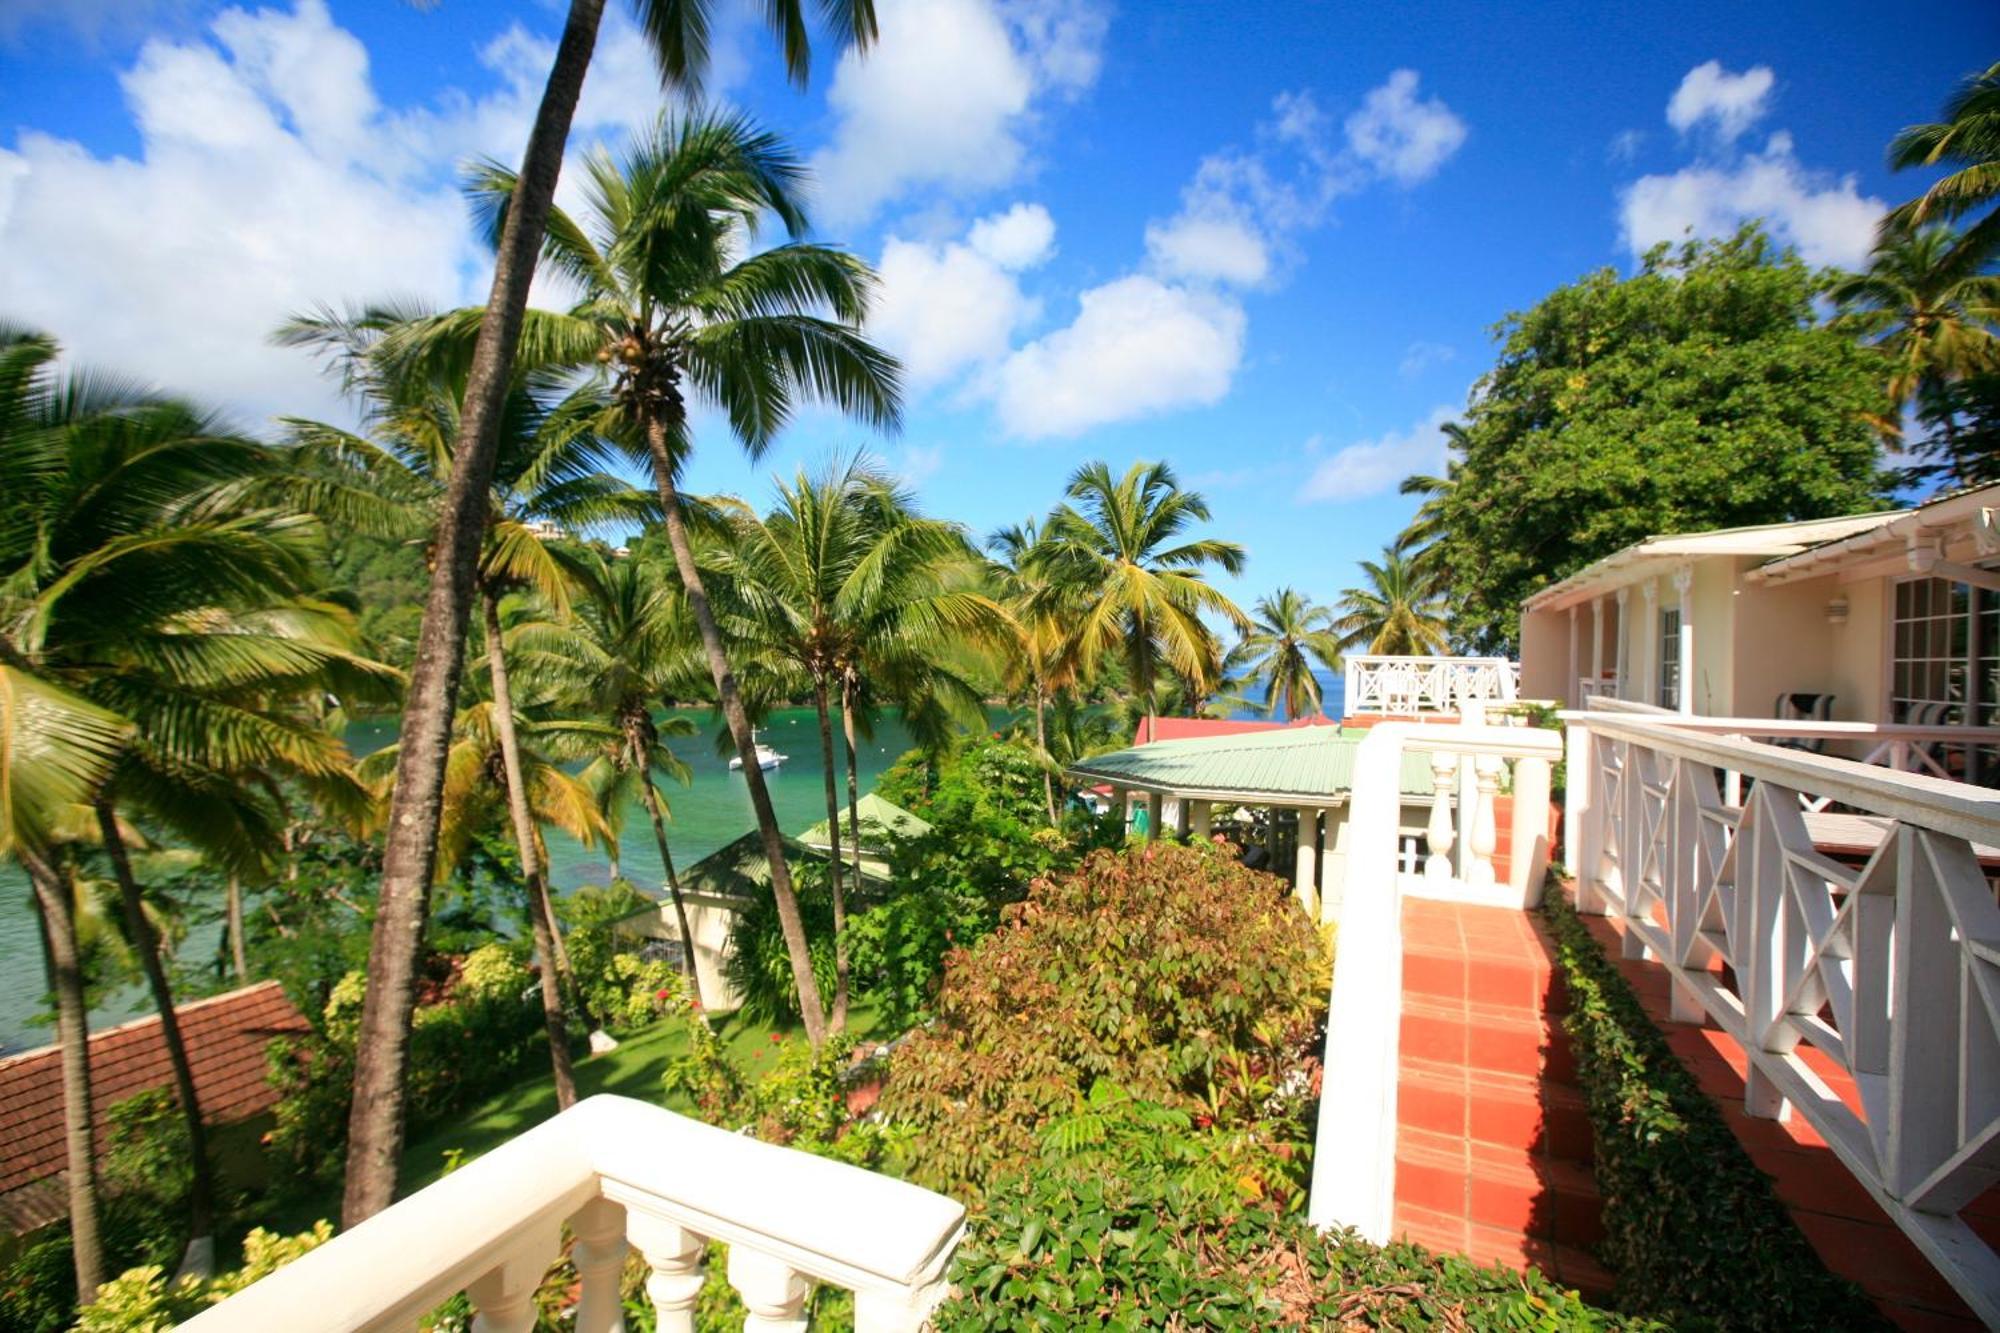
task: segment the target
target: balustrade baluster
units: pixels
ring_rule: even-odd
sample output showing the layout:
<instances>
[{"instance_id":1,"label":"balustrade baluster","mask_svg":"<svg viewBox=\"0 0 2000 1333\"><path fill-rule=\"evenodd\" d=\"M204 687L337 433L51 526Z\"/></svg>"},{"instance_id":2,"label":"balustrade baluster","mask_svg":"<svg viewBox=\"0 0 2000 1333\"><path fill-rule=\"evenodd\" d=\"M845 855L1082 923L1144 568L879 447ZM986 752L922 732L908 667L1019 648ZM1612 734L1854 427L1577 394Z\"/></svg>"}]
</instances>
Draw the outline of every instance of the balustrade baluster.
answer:
<instances>
[{"instance_id":1,"label":"balustrade baluster","mask_svg":"<svg viewBox=\"0 0 2000 1333\"><path fill-rule=\"evenodd\" d=\"M626 1229L629 1242L638 1249L652 1271L644 1284L656 1312L657 1333L694 1333L693 1310L706 1277L703 1268L705 1238L668 1219L637 1211L628 1218Z\"/></svg>"},{"instance_id":2,"label":"balustrade baluster","mask_svg":"<svg viewBox=\"0 0 2000 1333\"><path fill-rule=\"evenodd\" d=\"M1468 848L1470 855L1465 877L1468 884L1477 887L1488 887L1495 883L1493 856L1497 848L1496 799L1502 762L1497 756L1482 755L1475 757L1472 765L1476 784L1473 814L1468 828Z\"/></svg>"},{"instance_id":3,"label":"balustrade baluster","mask_svg":"<svg viewBox=\"0 0 2000 1333\"><path fill-rule=\"evenodd\" d=\"M537 1319L533 1297L560 1248L560 1230L554 1222L535 1227L515 1243L494 1267L468 1285L466 1293L474 1308L473 1333L530 1333Z\"/></svg>"},{"instance_id":4,"label":"balustrade baluster","mask_svg":"<svg viewBox=\"0 0 2000 1333\"><path fill-rule=\"evenodd\" d=\"M745 1333L805 1333L807 1322L805 1304L812 1287L806 1278L780 1259L739 1244L731 1247L728 1263L728 1276L750 1312L744 1324Z\"/></svg>"},{"instance_id":5,"label":"balustrade baluster","mask_svg":"<svg viewBox=\"0 0 2000 1333\"><path fill-rule=\"evenodd\" d=\"M576 1238L571 1257L579 1275L580 1296L574 1323L575 1333L625 1333L620 1284L625 1259L631 1248L625 1236L626 1210L621 1204L600 1197L582 1207L569 1223Z\"/></svg>"},{"instance_id":6,"label":"balustrade baluster","mask_svg":"<svg viewBox=\"0 0 2000 1333\"><path fill-rule=\"evenodd\" d=\"M1450 854L1454 839L1451 803L1458 762L1457 754L1439 751L1431 755L1434 790L1432 808L1427 831L1428 856L1425 863L1425 876L1434 881L1445 881L1453 878Z\"/></svg>"}]
</instances>

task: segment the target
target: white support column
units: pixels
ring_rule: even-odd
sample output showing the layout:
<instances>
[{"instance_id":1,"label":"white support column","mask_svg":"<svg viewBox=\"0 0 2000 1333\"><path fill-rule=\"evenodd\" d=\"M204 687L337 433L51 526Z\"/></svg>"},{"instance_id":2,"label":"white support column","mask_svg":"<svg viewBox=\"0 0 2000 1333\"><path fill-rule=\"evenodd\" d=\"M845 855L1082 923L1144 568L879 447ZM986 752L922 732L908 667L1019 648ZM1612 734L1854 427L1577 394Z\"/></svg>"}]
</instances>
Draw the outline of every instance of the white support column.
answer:
<instances>
[{"instance_id":1,"label":"white support column","mask_svg":"<svg viewBox=\"0 0 2000 1333\"><path fill-rule=\"evenodd\" d=\"M1464 878L1467 885L1474 888L1489 887L1495 883L1496 876L1493 859L1497 846L1497 795L1502 761L1498 756L1480 755L1470 761L1474 785L1470 817L1464 819L1468 856Z\"/></svg>"},{"instance_id":2,"label":"white support column","mask_svg":"<svg viewBox=\"0 0 2000 1333\"><path fill-rule=\"evenodd\" d=\"M1317 846L1319 821L1322 811L1310 808L1303 808L1298 811L1298 830L1294 882L1295 896L1308 917L1316 919L1319 909L1317 883L1318 853Z\"/></svg>"},{"instance_id":3,"label":"white support column","mask_svg":"<svg viewBox=\"0 0 2000 1333\"><path fill-rule=\"evenodd\" d=\"M1522 907L1536 907L1541 900L1549 853L1549 815L1552 769L1549 760L1527 756L1514 761L1510 875L1510 887L1519 893Z\"/></svg>"},{"instance_id":4,"label":"white support column","mask_svg":"<svg viewBox=\"0 0 2000 1333\"><path fill-rule=\"evenodd\" d=\"M1584 706L1580 690L1580 652L1579 605L1573 603L1568 609L1569 639L1568 674L1565 696L1570 708L1580 708Z\"/></svg>"},{"instance_id":5,"label":"white support column","mask_svg":"<svg viewBox=\"0 0 2000 1333\"><path fill-rule=\"evenodd\" d=\"M623 1333L624 1325L620 1284L621 1273L630 1248L625 1235L626 1210L623 1205L601 1197L584 1205L569 1221L576 1239L571 1256L579 1276L579 1298L573 1326L577 1333Z\"/></svg>"},{"instance_id":6,"label":"white support column","mask_svg":"<svg viewBox=\"0 0 2000 1333\"><path fill-rule=\"evenodd\" d=\"M806 1278L782 1260L739 1244L732 1244L727 1265L728 1279L741 1297L748 1311L744 1326L745 1333L805 1333L808 1323L804 1307L811 1288Z\"/></svg>"},{"instance_id":7,"label":"white support column","mask_svg":"<svg viewBox=\"0 0 2000 1333\"><path fill-rule=\"evenodd\" d=\"M1147 840L1157 840L1163 836L1163 815L1164 797L1160 791L1148 792L1146 799L1147 821Z\"/></svg>"},{"instance_id":8,"label":"white support column","mask_svg":"<svg viewBox=\"0 0 2000 1333\"><path fill-rule=\"evenodd\" d=\"M1192 801L1185 795L1176 795L1175 830L1177 837L1185 841L1190 835L1192 823Z\"/></svg>"},{"instance_id":9,"label":"white support column","mask_svg":"<svg viewBox=\"0 0 2000 1333\"><path fill-rule=\"evenodd\" d=\"M1605 616L1604 612L1605 598L1600 595L1592 600L1592 658L1591 677L1594 689L1600 689L1604 671L1604 636Z\"/></svg>"},{"instance_id":10,"label":"white support column","mask_svg":"<svg viewBox=\"0 0 2000 1333\"><path fill-rule=\"evenodd\" d=\"M1628 692L1630 632L1628 614L1628 605L1630 589L1627 585L1618 589L1616 593L1617 626L1616 633L1615 670L1617 683L1612 695L1616 698L1625 699L1632 697Z\"/></svg>"},{"instance_id":11,"label":"white support column","mask_svg":"<svg viewBox=\"0 0 2000 1333\"><path fill-rule=\"evenodd\" d=\"M1424 876L1433 881L1448 881L1454 877L1451 852L1455 838L1451 805L1459 757L1451 752L1435 751L1430 755L1433 780L1432 808L1427 830L1427 844L1429 852L1424 865Z\"/></svg>"},{"instance_id":12,"label":"white support column","mask_svg":"<svg viewBox=\"0 0 2000 1333\"><path fill-rule=\"evenodd\" d=\"M474 1333L530 1333L537 1319L534 1295L560 1249L559 1225L552 1221L521 1236L494 1267L467 1285L465 1293L476 1311L472 1326Z\"/></svg>"},{"instance_id":13,"label":"white support column","mask_svg":"<svg viewBox=\"0 0 2000 1333\"><path fill-rule=\"evenodd\" d=\"M706 1276L702 1266L705 1254L704 1238L665 1218L639 1211L627 1217L627 1235L651 1269L644 1285L655 1310L659 1333L694 1333L693 1312Z\"/></svg>"},{"instance_id":14,"label":"white support column","mask_svg":"<svg viewBox=\"0 0 2000 1333\"><path fill-rule=\"evenodd\" d=\"M1694 714L1694 685L1695 669L1691 593L1693 574L1691 565L1684 565L1675 571L1674 584L1678 594L1679 624L1678 711L1685 716Z\"/></svg>"},{"instance_id":15,"label":"white support column","mask_svg":"<svg viewBox=\"0 0 2000 1333\"><path fill-rule=\"evenodd\" d=\"M1655 695L1661 671L1660 620L1657 604L1657 583L1649 579L1641 588L1644 606L1647 652L1644 667L1646 683L1632 696L1642 702L1656 703Z\"/></svg>"},{"instance_id":16,"label":"white support column","mask_svg":"<svg viewBox=\"0 0 2000 1333\"><path fill-rule=\"evenodd\" d=\"M1188 829L1192 836L1205 839L1210 836L1212 810L1212 803L1206 800L1191 800L1183 797L1184 807L1189 810Z\"/></svg>"}]
</instances>

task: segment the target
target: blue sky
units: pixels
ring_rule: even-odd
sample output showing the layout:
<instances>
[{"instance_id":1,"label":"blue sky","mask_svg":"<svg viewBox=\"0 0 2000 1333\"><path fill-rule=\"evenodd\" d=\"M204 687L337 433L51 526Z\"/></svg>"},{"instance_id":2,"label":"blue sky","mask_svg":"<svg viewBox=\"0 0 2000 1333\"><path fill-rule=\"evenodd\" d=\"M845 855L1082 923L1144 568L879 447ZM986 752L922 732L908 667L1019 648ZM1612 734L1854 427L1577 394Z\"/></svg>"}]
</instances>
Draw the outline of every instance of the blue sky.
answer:
<instances>
[{"instance_id":1,"label":"blue sky","mask_svg":"<svg viewBox=\"0 0 2000 1333\"><path fill-rule=\"evenodd\" d=\"M928 507L981 531L1046 510L1077 463L1165 458L1211 498L1217 533L1246 543L1252 562L1231 590L1245 600L1285 583L1330 600L1408 516L1394 481L1440 463L1438 432L1491 359L1492 323L1598 265L1628 266L1645 242L1761 215L1816 262L1856 263L1880 208L1916 190L1881 165L1893 130L1933 115L1954 81L2000 54L2000 12L1984 0L1880 4L1210 4L1080 0L879 0L884 42L867 61L821 59L808 92L787 87L743 6L724 15L713 92L790 137L819 170L818 235L850 245L883 270L876 335L905 355L913 378L906 431L893 441L812 412L754 466L716 429L705 429L691 484L764 500L770 476L844 448L869 447L916 484ZM278 413L339 416L344 409L303 358L264 346L262 333L291 310L405 293L440 302L481 299L486 275L452 185L455 164L476 153L516 159L561 18L554 4L316 0L236 7L169 0L5 0L0 23L0 316L54 331L80 359L219 402L260 430ZM574 141L616 143L658 110L658 90L621 0L613 0Z\"/></svg>"}]
</instances>

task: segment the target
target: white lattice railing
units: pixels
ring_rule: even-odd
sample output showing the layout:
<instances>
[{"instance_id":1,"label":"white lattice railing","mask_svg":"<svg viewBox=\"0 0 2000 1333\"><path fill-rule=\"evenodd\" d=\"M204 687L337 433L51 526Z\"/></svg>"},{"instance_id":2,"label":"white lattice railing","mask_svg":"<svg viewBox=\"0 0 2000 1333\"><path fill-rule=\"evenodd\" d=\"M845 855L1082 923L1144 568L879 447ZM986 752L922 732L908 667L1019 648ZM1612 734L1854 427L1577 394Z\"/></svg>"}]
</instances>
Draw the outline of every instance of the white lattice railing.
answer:
<instances>
[{"instance_id":1,"label":"white lattice railing","mask_svg":"<svg viewBox=\"0 0 2000 1333\"><path fill-rule=\"evenodd\" d=\"M2000 1326L2000 1259L1959 1215L2000 1178L2000 910L1975 846L2000 844L2000 792L1704 732L1677 721L1593 711L1569 715L1567 846L1581 909L1622 918L1627 955L1655 959L1673 975L1676 1018L1714 1021L1749 1052L1746 1110L1775 1119L1797 1110L1985 1321ZM1803 804L1818 797L1875 819L1883 829L1879 844L1858 870L1816 848ZM1856 1104L1850 1105L1821 1073L1829 1069L1853 1081Z\"/></svg>"},{"instance_id":2,"label":"white lattice railing","mask_svg":"<svg viewBox=\"0 0 2000 1333\"><path fill-rule=\"evenodd\" d=\"M747 1333L788 1333L805 1328L805 1304L816 1283L854 1290L856 1333L916 1333L945 1291L944 1275L963 1229L964 1207L946 1198L885 1176L734 1134L634 1100L603 1095L585 1100L367 1220L183 1325L200 1333L266 1333L270 1330L409 1330L427 1312L463 1290L476 1308L475 1330L522 1333L535 1325L534 1293L557 1258L567 1224L579 1281L571 1326L579 1333L609 1333L624 1327L618 1282L629 1250L636 1249L651 1269L646 1285L662 1333L691 1331L707 1240L729 1244L727 1278L748 1307Z\"/></svg>"},{"instance_id":3,"label":"white lattice railing","mask_svg":"<svg viewBox=\"0 0 2000 1333\"><path fill-rule=\"evenodd\" d=\"M1463 700L1512 701L1517 697L1519 664L1503 658L1392 656L1349 656L1345 658L1344 710L1348 715L1369 714L1408 716L1459 711Z\"/></svg>"},{"instance_id":4,"label":"white lattice railing","mask_svg":"<svg viewBox=\"0 0 2000 1333\"><path fill-rule=\"evenodd\" d=\"M1325 1045L1323 1086L1340 1092L1321 1098L1308 1216L1319 1227L1350 1226L1383 1243L1392 1235L1402 949L1401 917L1404 894L1518 908L1533 899L1546 863L1550 767L1562 755L1562 742L1554 730L1475 723L1449 725L1386 723L1372 728L1356 750L1349 810L1350 844ZM1434 786L1427 837L1429 854L1418 874L1397 869L1402 811L1401 772L1406 750L1430 757ZM1513 873L1502 883L1494 873L1495 795L1510 766L1513 795Z\"/></svg>"}]
</instances>

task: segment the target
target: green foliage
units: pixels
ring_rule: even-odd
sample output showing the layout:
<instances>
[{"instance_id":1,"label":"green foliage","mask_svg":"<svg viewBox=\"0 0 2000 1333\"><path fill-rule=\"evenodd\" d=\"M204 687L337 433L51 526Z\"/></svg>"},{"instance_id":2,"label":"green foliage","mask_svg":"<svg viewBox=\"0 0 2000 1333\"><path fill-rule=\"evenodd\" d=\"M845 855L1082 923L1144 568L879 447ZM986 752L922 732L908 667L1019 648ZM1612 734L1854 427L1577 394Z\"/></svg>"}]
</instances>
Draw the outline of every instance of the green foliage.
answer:
<instances>
[{"instance_id":1,"label":"green foliage","mask_svg":"<svg viewBox=\"0 0 2000 1333\"><path fill-rule=\"evenodd\" d=\"M474 975L442 958L422 989L438 997L419 1006L413 1020L407 1082L407 1123L412 1134L439 1123L475 1099L514 1082L546 1056L546 1035L532 977L511 947L492 944L463 961ZM336 984L312 1035L274 1041L267 1050L267 1076L279 1092L274 1126L265 1138L274 1177L284 1185L332 1185L342 1168L351 1100L354 1056L365 983L362 973L353 971Z\"/></svg>"},{"instance_id":2,"label":"green foliage","mask_svg":"<svg viewBox=\"0 0 2000 1333\"><path fill-rule=\"evenodd\" d=\"M755 1020L778 1023L798 1020L799 1010L794 977L773 894L766 883L756 898L738 913L732 926L725 976L740 999L741 1012ZM793 888L807 941L815 981L824 995L832 995L835 979L832 899L825 861L800 857L791 864Z\"/></svg>"},{"instance_id":3,"label":"green foliage","mask_svg":"<svg viewBox=\"0 0 2000 1333\"><path fill-rule=\"evenodd\" d=\"M243 1265L205 1280L189 1276L169 1283L164 1267L154 1264L128 1269L99 1289L97 1299L80 1310L74 1333L163 1333L333 1238L332 1224L322 1219L309 1231L287 1238L256 1227L243 1240Z\"/></svg>"},{"instance_id":4,"label":"green foliage","mask_svg":"<svg viewBox=\"0 0 2000 1333\"><path fill-rule=\"evenodd\" d=\"M891 1144L905 1138L903 1131L875 1122L852 1119L845 1096L854 1043L847 1034L833 1034L816 1054L807 1043L785 1043L774 1066L760 1078L750 1076L732 1060L722 1041L704 1021L689 1024L689 1050L670 1064L662 1077L665 1093L689 1097L704 1122L735 1130L746 1129L760 1139L864 1167L879 1166Z\"/></svg>"},{"instance_id":5,"label":"green foliage","mask_svg":"<svg viewBox=\"0 0 2000 1333\"><path fill-rule=\"evenodd\" d=\"M1454 484L1435 498L1441 537L1430 556L1452 590L1453 638L1486 650L1513 645L1521 600L1536 589L1649 534L1787 521L1868 510L1880 504L1875 428L1887 407L1880 356L1817 319L1814 304L1831 283L1749 225L1730 239L1655 248L1631 278L1607 269L1588 275L1501 323L1499 364L1478 383L1459 446Z\"/></svg>"},{"instance_id":6,"label":"green foliage","mask_svg":"<svg viewBox=\"0 0 2000 1333\"><path fill-rule=\"evenodd\" d=\"M1099 1079L1108 1079L1141 1098L1209 1118L1215 1125L1304 1140L1305 1088L1280 1076L1310 1069L1327 986L1327 959L1318 934L1277 879L1243 868L1212 845L1151 844L1124 852L1095 851L1076 871L1040 880L997 932L949 957L933 1025L913 1033L898 1051L881 1107L888 1119L911 1126L923 1148L908 1164L912 1180L969 1198L998 1176L1033 1159L1039 1126L1074 1109Z\"/></svg>"},{"instance_id":7,"label":"green foliage","mask_svg":"<svg viewBox=\"0 0 2000 1333\"><path fill-rule=\"evenodd\" d=\"M1598 1250L1616 1275L1619 1307L1675 1324L1771 1330L1886 1327L1876 1309L1852 1285L1830 1275L1706 1095L1672 1052L1632 992L1560 891L1551 891L1544 901L1571 1007L1565 1021L1593 1127L1596 1179L1604 1201L1605 1238Z\"/></svg>"},{"instance_id":8,"label":"green foliage","mask_svg":"<svg viewBox=\"0 0 2000 1333\"><path fill-rule=\"evenodd\" d=\"M1083 1110L1050 1121L1040 1134L1040 1157L994 1184L958 1253L953 1272L956 1294L934 1316L939 1333L991 1330L1321 1327L1577 1330L1640 1327L1592 1309L1539 1276L1477 1268L1462 1258L1433 1256L1413 1246L1374 1247L1348 1232L1323 1235L1264 1195L1256 1173L1289 1167L1266 1145L1099 1083Z\"/></svg>"},{"instance_id":9,"label":"green foliage","mask_svg":"<svg viewBox=\"0 0 2000 1333\"><path fill-rule=\"evenodd\" d=\"M673 965L661 959L647 959L634 951L630 941L621 940L614 928L617 922L658 905L623 880L607 888L586 885L557 903L558 914L566 924L565 939L576 988L576 999L591 1026L619 1033L644 1026L691 1003L684 977Z\"/></svg>"}]
</instances>

